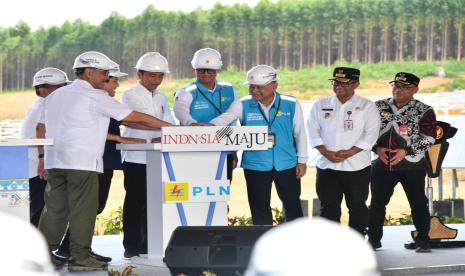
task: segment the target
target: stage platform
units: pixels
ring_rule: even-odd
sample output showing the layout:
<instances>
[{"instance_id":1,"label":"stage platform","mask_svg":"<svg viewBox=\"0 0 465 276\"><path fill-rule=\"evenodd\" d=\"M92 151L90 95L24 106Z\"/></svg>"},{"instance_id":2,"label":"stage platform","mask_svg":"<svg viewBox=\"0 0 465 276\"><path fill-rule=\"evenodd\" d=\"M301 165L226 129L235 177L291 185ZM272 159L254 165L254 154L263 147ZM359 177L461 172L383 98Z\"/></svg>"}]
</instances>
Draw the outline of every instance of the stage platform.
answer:
<instances>
[{"instance_id":1,"label":"stage platform","mask_svg":"<svg viewBox=\"0 0 465 276\"><path fill-rule=\"evenodd\" d=\"M413 230L413 226L386 226L384 230L385 235L382 241L383 247L376 252L379 267L382 275L465 275L465 248L433 249L431 253L417 253L413 250L404 249L404 243L410 240L410 231ZM95 236L93 242L93 249L97 252L107 256L111 256L113 260L110 265L110 269L121 272L126 267L132 264L131 260L123 259L122 236ZM168 268L150 266L138 264L133 264L135 267L133 272L140 276L170 276ZM65 267L60 271L65 275L75 275L104 276L109 274L103 271L99 272L75 273L69 273ZM465 240L465 224L453 224L448 226L460 230L456 240Z\"/></svg>"}]
</instances>

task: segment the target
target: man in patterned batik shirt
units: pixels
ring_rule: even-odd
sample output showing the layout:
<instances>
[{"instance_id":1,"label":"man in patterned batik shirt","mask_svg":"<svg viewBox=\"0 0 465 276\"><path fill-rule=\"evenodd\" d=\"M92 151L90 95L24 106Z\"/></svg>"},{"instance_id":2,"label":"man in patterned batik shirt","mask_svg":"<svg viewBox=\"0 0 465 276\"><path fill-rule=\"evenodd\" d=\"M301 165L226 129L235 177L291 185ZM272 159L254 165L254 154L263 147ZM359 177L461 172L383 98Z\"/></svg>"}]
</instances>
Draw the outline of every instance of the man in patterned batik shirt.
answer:
<instances>
[{"instance_id":1,"label":"man in patterned batik shirt","mask_svg":"<svg viewBox=\"0 0 465 276\"><path fill-rule=\"evenodd\" d=\"M372 150L379 156L373 163L372 170L372 195L369 216L369 241L374 249L380 248L386 209L395 187L400 182L405 192L409 202L414 225L419 234L415 240L417 246L417 252L430 252L429 238L430 218L428 207L428 201L424 191L425 185L426 167L425 152L435 143L436 129L436 118L433 108L417 100L413 96L417 92L420 79L412 73L401 72L396 74L392 86L393 97L376 102L381 118L380 136Z\"/></svg>"}]
</instances>

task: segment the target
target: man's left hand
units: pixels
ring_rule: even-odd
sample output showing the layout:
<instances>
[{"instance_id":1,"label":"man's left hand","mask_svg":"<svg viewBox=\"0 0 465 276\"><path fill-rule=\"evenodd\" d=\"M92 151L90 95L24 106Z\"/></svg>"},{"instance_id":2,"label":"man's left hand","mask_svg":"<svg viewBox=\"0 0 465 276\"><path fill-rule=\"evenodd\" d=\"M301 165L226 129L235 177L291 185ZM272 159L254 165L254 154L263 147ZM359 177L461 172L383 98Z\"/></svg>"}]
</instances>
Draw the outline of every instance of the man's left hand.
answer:
<instances>
[{"instance_id":1,"label":"man's left hand","mask_svg":"<svg viewBox=\"0 0 465 276\"><path fill-rule=\"evenodd\" d=\"M393 149L395 150L391 150L390 152L392 156L389 161L390 161L390 164L395 165L396 165L402 161L405 157L407 155L407 151L404 149Z\"/></svg>"}]
</instances>

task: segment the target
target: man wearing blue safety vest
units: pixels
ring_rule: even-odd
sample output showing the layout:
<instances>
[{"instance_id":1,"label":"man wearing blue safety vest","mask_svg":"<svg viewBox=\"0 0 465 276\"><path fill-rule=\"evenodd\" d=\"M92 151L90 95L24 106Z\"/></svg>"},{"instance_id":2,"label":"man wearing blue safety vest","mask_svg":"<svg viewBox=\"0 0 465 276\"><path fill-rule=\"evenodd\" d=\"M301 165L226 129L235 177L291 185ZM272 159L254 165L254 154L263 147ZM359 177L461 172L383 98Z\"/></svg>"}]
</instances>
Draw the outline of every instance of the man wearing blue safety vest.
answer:
<instances>
[{"instance_id":1,"label":"man wearing blue safety vest","mask_svg":"<svg viewBox=\"0 0 465 276\"><path fill-rule=\"evenodd\" d=\"M242 126L268 126L269 138L273 143L273 147L265 151L244 151L241 164L244 169L249 203L254 225L271 225L273 221L270 203L272 182L274 182L279 197L283 203L287 222L303 216L300 200L301 186L301 178L306 174L307 149L306 134L301 106L295 98L283 95L277 92L278 82L277 71L268 65L258 65L248 71L246 82L249 86L250 95L243 98L239 101L235 101L227 111L209 123L216 125L226 125L238 118Z\"/></svg>"},{"instance_id":2,"label":"man wearing blue safety vest","mask_svg":"<svg viewBox=\"0 0 465 276\"><path fill-rule=\"evenodd\" d=\"M196 76L196 81L177 91L174 103L174 112L176 117L180 122L180 124L186 126L204 124L225 112L236 98L236 93L232 85L228 83L217 81L216 77L222 66L221 56L219 52L210 48L199 49L195 54L191 62ZM233 170L236 166L237 162L237 158L235 153L230 153L227 159L227 178L231 179Z\"/></svg>"}]
</instances>

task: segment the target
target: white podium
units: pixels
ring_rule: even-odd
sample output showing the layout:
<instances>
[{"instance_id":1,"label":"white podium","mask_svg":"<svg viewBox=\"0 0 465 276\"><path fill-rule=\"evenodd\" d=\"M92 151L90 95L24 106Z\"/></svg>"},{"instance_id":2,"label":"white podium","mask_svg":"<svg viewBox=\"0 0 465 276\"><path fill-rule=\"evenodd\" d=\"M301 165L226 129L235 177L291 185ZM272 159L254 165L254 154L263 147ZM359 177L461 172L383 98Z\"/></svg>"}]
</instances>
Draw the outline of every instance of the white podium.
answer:
<instances>
[{"instance_id":1,"label":"white podium","mask_svg":"<svg viewBox=\"0 0 465 276\"><path fill-rule=\"evenodd\" d=\"M20 217L28 221L30 220L29 199L29 174L28 149L29 147L45 145L53 145L53 139L5 139L0 141L0 210Z\"/></svg>"},{"instance_id":2,"label":"white podium","mask_svg":"<svg viewBox=\"0 0 465 276\"><path fill-rule=\"evenodd\" d=\"M266 150L272 146L268 141L268 132L266 126L241 127L168 127L162 129L162 140L160 144L118 144L116 149L136 151L145 151L147 158L147 199L148 233L148 257L133 258L134 263L156 266L165 266L163 262L164 253L172 233L179 226L227 226L227 201L229 200L230 190L229 182L226 178L226 158L229 151L246 150Z\"/></svg>"}]
</instances>

